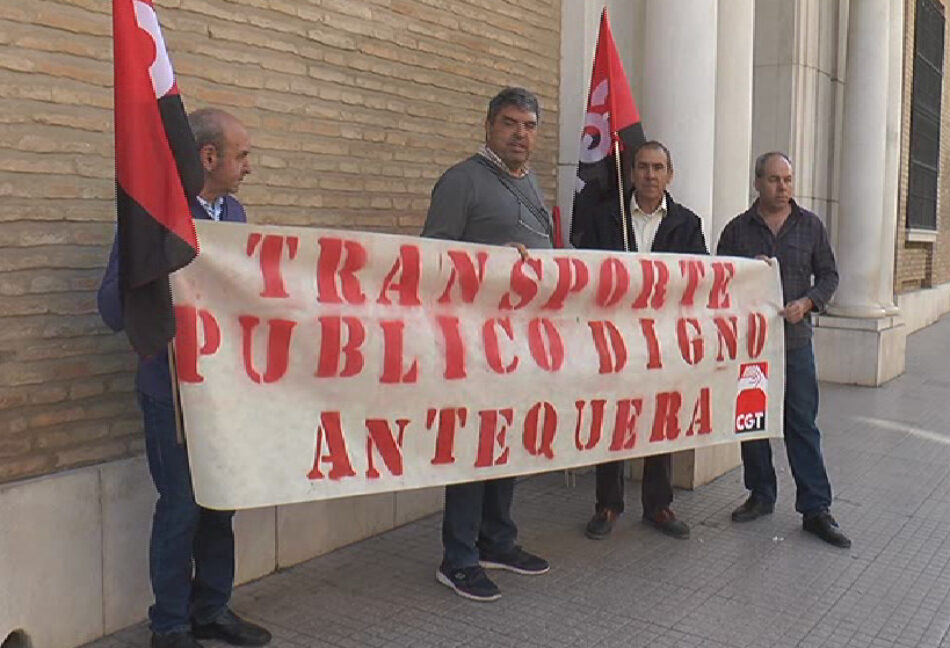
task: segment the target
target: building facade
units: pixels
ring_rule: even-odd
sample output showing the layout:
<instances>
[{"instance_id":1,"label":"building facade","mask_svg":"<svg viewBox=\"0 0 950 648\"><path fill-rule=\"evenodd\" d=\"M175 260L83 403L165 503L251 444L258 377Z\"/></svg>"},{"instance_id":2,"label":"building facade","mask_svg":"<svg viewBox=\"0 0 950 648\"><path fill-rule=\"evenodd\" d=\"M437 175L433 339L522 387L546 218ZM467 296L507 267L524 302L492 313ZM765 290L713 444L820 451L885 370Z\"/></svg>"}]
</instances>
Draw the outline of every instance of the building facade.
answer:
<instances>
[{"instance_id":1,"label":"building facade","mask_svg":"<svg viewBox=\"0 0 950 648\"><path fill-rule=\"evenodd\" d=\"M709 243L751 201L751 162L761 151L784 150L795 161L798 199L825 220L838 258L842 284L828 313L817 317L816 350L822 379L878 385L903 371L905 337L950 310L950 111L947 106L946 10L942 0L607 0L614 32L648 136L668 143L675 160L674 196L702 216ZM95 311L95 292L113 235L114 205L110 4L95 0L46 0L0 5L0 639L55 648L74 646L142 619L149 599L145 550L154 495L142 457L143 440L132 388L135 360L124 338L105 329ZM568 214L601 0L319 0L155 0L186 107L225 106L246 123L252 136L253 172L239 193L253 222L418 233L432 185L444 168L474 151L481 141L486 101L503 85L526 85L542 98L541 130L534 165L550 202ZM251 579L435 511L440 507L440 489L241 512L237 518L240 580ZM738 463L734 446L677 457L678 482L699 484Z\"/></svg>"}]
</instances>

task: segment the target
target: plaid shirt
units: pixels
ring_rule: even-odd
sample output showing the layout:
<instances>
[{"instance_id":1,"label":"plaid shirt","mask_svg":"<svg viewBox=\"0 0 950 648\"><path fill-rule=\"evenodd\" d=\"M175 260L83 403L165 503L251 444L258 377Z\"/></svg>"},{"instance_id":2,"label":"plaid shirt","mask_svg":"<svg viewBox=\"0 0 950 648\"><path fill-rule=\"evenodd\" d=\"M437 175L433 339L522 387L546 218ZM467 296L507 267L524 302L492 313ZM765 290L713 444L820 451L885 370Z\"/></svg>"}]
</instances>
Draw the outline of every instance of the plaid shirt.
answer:
<instances>
[{"instance_id":1,"label":"plaid shirt","mask_svg":"<svg viewBox=\"0 0 950 648\"><path fill-rule=\"evenodd\" d=\"M816 311L823 311L838 285L838 275L835 259L824 225L814 213L803 209L791 200L791 212L777 235L773 234L757 210L757 200L749 210L730 221L721 233L716 254L729 256L754 257L762 255L779 259L784 303L806 297L810 298ZM786 349L799 348L808 344L812 337L810 317L806 317L795 325L785 322Z\"/></svg>"}]
</instances>

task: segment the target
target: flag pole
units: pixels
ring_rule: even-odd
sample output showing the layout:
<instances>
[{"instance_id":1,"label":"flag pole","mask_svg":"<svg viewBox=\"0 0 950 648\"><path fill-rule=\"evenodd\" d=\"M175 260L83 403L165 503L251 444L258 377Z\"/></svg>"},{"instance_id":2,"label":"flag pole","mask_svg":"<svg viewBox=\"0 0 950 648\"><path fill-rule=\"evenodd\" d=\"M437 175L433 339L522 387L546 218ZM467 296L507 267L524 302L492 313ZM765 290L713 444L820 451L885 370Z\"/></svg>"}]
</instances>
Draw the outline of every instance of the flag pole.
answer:
<instances>
[{"instance_id":1,"label":"flag pole","mask_svg":"<svg viewBox=\"0 0 950 648\"><path fill-rule=\"evenodd\" d=\"M171 379L172 397L176 428L176 440L179 445L183 445L185 440L184 431L183 410L181 406L180 394L174 342L169 342L167 346L167 354Z\"/></svg>"},{"instance_id":2,"label":"flag pole","mask_svg":"<svg viewBox=\"0 0 950 648\"><path fill-rule=\"evenodd\" d=\"M628 218L624 198L619 139L614 139L614 150L615 166L617 174L618 186L618 193L622 227L623 235L624 251L630 251L629 237L627 223L628 225Z\"/></svg>"}]
</instances>

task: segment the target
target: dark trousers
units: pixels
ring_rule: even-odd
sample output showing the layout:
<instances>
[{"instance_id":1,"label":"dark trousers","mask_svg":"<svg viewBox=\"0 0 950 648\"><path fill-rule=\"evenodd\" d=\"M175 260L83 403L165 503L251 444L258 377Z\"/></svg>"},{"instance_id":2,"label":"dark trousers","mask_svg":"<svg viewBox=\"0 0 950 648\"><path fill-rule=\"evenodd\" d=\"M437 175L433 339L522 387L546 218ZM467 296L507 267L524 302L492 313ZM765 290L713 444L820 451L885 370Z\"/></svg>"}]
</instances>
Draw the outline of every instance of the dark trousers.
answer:
<instances>
[{"instance_id":1,"label":"dark trousers","mask_svg":"<svg viewBox=\"0 0 950 648\"><path fill-rule=\"evenodd\" d=\"M478 564L479 554L506 554L513 549L518 530L510 515L515 482L513 477L491 480L448 485L445 491L445 504L442 528L442 537L444 549L444 563L453 568L469 567Z\"/></svg>"},{"instance_id":2,"label":"dark trousers","mask_svg":"<svg viewBox=\"0 0 950 648\"><path fill-rule=\"evenodd\" d=\"M174 408L170 403L139 393L139 403L143 414L148 465L159 496L154 511L149 551L150 577L155 601L148 611L153 632L162 633L189 629L192 618L201 623L212 621L227 608L232 590L234 574L234 539L232 527L233 511L215 511L198 506L194 499L186 448L177 442Z\"/></svg>"},{"instance_id":3,"label":"dark trousers","mask_svg":"<svg viewBox=\"0 0 950 648\"><path fill-rule=\"evenodd\" d=\"M668 453L644 457L643 476L641 490L641 498L644 515L649 516L671 505L673 499L672 476L672 455ZM624 495L623 460L596 465L596 510L609 509L619 513L624 511Z\"/></svg>"},{"instance_id":4,"label":"dark trousers","mask_svg":"<svg viewBox=\"0 0 950 648\"><path fill-rule=\"evenodd\" d=\"M795 509L806 517L830 509L832 497L831 488L822 456L820 441L820 432L816 425L819 397L813 350L810 344L804 347L786 351L786 387L784 405L784 439L790 466L796 485L796 498ZM771 448L768 440L742 442L742 454L745 486L755 496L765 501L775 503L777 494L777 482L772 460Z\"/></svg>"}]
</instances>

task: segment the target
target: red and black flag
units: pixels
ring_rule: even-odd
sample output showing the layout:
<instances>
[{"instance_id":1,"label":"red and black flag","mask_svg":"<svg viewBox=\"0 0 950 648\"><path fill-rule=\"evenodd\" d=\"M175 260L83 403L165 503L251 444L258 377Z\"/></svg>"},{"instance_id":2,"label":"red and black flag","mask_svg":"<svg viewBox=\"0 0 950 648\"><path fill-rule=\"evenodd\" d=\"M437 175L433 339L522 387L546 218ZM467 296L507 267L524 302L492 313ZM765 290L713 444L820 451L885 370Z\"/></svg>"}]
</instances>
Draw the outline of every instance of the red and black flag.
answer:
<instances>
[{"instance_id":1,"label":"red and black flag","mask_svg":"<svg viewBox=\"0 0 950 648\"><path fill-rule=\"evenodd\" d=\"M175 328L168 274L188 264L197 255L198 245L187 197L197 195L203 186L204 174L196 146L178 90L157 17L151 0L113 0L115 151L120 291L123 301L124 326L133 348L142 356L149 357L158 354L174 336Z\"/></svg>"},{"instance_id":2,"label":"red and black flag","mask_svg":"<svg viewBox=\"0 0 950 648\"><path fill-rule=\"evenodd\" d=\"M585 120L582 133L571 226L571 240L576 246L593 218L597 218L605 209L621 200L618 180L617 150L620 150L622 174L629 174L630 156L645 140L638 111L611 32L606 7L602 13L599 35L595 52Z\"/></svg>"}]
</instances>

